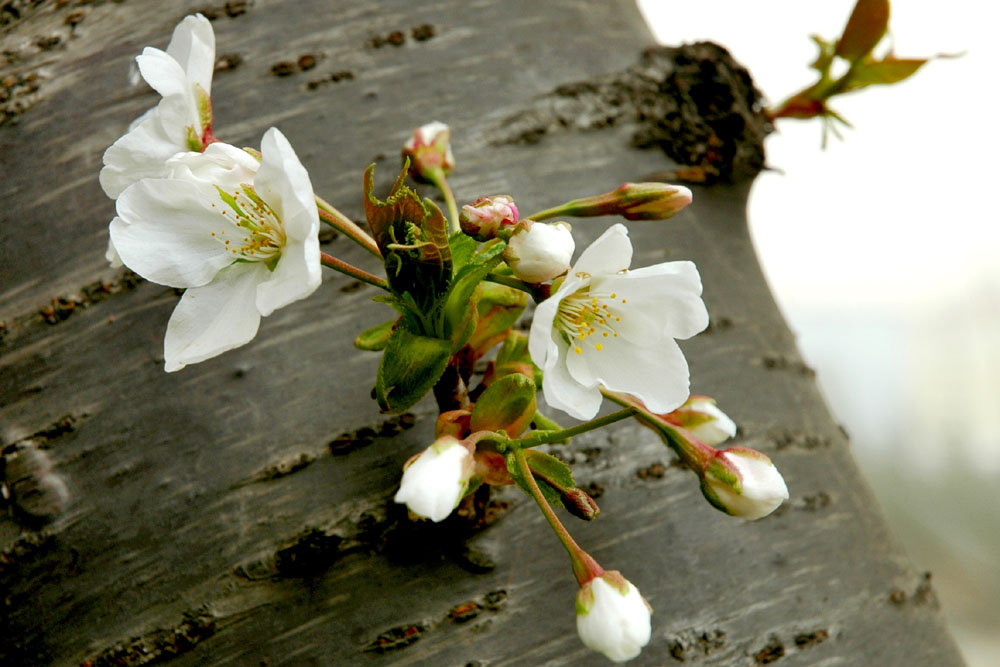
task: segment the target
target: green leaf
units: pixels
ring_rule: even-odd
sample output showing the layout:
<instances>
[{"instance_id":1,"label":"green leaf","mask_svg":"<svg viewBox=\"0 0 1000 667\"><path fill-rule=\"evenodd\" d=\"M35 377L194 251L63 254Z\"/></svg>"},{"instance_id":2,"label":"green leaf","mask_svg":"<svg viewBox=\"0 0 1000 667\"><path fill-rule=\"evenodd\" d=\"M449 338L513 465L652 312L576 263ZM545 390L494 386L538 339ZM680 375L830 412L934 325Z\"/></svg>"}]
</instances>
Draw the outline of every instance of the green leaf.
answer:
<instances>
[{"instance_id":1,"label":"green leaf","mask_svg":"<svg viewBox=\"0 0 1000 667\"><path fill-rule=\"evenodd\" d=\"M890 8L889 0L858 0L838 42L835 54L852 62L859 60L870 53L886 33L888 28Z\"/></svg>"},{"instance_id":2,"label":"green leaf","mask_svg":"<svg viewBox=\"0 0 1000 667\"><path fill-rule=\"evenodd\" d=\"M443 310L444 324L444 335L452 338L454 345L458 348L465 344L472 332L467 326L470 319L470 310L475 311L477 306L472 302L473 294L486 275L501 261L505 243L499 239L494 239L482 245L455 274L446 297Z\"/></svg>"},{"instance_id":3,"label":"green leaf","mask_svg":"<svg viewBox=\"0 0 1000 667\"><path fill-rule=\"evenodd\" d=\"M902 59L886 58L886 59L858 65L852 73L845 87L844 92L860 89L872 85L888 85L904 80L912 75L922 67L927 61L926 59Z\"/></svg>"},{"instance_id":4,"label":"green leaf","mask_svg":"<svg viewBox=\"0 0 1000 667\"><path fill-rule=\"evenodd\" d=\"M508 436L516 438L528 427L536 413L536 392L534 380L522 374L517 373L506 376L492 383L477 400L471 416L470 426L472 431L505 431Z\"/></svg>"},{"instance_id":5,"label":"green leaf","mask_svg":"<svg viewBox=\"0 0 1000 667\"><path fill-rule=\"evenodd\" d=\"M389 340L396 322L397 321L393 320L375 326L368 329L359 334L354 342L355 347L362 350L371 351L378 351L385 348Z\"/></svg>"},{"instance_id":6,"label":"green leaf","mask_svg":"<svg viewBox=\"0 0 1000 667\"><path fill-rule=\"evenodd\" d=\"M571 470L568 465L553 456L537 450L532 449L524 452L532 471L553 481L559 486L567 489L575 487L575 482Z\"/></svg>"},{"instance_id":7,"label":"green leaf","mask_svg":"<svg viewBox=\"0 0 1000 667\"><path fill-rule=\"evenodd\" d=\"M571 470L566 464L552 456L536 450L525 450L524 454L530 468L534 474L536 482L544 497L551 505L563 506L563 489L570 489L576 487ZM508 469L517 486L527 495L532 496L529 483L521 473L514 452L510 452L504 456Z\"/></svg>"},{"instance_id":8,"label":"green leaf","mask_svg":"<svg viewBox=\"0 0 1000 667\"><path fill-rule=\"evenodd\" d=\"M453 262L453 271L457 272L467 264L474 256L479 246L479 242L462 232L455 232L449 239Z\"/></svg>"},{"instance_id":9,"label":"green leaf","mask_svg":"<svg viewBox=\"0 0 1000 667\"><path fill-rule=\"evenodd\" d=\"M400 413L410 408L432 388L447 367L451 352L451 343L447 340L420 335L410 331L408 327L397 325L386 345L376 379L376 398L383 412Z\"/></svg>"}]
</instances>

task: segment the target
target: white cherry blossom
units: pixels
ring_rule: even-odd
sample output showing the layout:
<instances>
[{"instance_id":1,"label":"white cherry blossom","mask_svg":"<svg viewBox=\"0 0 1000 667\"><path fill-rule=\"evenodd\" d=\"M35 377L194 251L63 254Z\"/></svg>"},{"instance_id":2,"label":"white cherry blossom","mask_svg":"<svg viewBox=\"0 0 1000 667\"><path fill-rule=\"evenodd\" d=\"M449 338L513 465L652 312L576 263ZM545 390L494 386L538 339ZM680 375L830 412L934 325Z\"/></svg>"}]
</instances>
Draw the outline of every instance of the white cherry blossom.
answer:
<instances>
[{"instance_id":1,"label":"white cherry blossom","mask_svg":"<svg viewBox=\"0 0 1000 667\"><path fill-rule=\"evenodd\" d=\"M556 292L537 306L529 334L529 351L533 362L544 371L543 391L546 402L580 420L595 417L602 402L601 388L636 396L654 413L667 413L682 405L689 395L689 373L687 363L674 339L686 339L705 329L709 318L701 296L701 280L694 263L686 261L664 263L629 271L633 250L624 225L615 224L584 251Z\"/></svg>"},{"instance_id":2,"label":"white cherry blossom","mask_svg":"<svg viewBox=\"0 0 1000 667\"><path fill-rule=\"evenodd\" d=\"M161 102L132 122L127 133L106 150L100 175L101 186L110 198L115 199L130 185L144 178L165 177L167 160L180 151L201 151L210 140L211 118L210 96L215 59L215 38L211 23L201 14L186 16L176 27L166 51L147 46L136 59L142 78L162 96Z\"/></svg>"},{"instance_id":3,"label":"white cherry blossom","mask_svg":"<svg viewBox=\"0 0 1000 667\"><path fill-rule=\"evenodd\" d=\"M117 216L110 225L111 238L125 265L152 282L187 289L169 321L165 337L164 352L166 371L175 371L249 342L255 336L261 317L312 293L321 282L318 214L310 178L285 137L273 127L263 135L261 163L246 152L221 143L212 144L204 153L184 153L168 161L169 178L145 179L127 188L117 200Z\"/></svg>"},{"instance_id":4,"label":"white cherry blossom","mask_svg":"<svg viewBox=\"0 0 1000 667\"><path fill-rule=\"evenodd\" d=\"M636 587L616 571L609 571L584 584L579 591L576 604L578 633L583 643L589 648L599 652L615 662L624 662L638 656L651 637L651 614L649 606Z\"/></svg>"}]
</instances>

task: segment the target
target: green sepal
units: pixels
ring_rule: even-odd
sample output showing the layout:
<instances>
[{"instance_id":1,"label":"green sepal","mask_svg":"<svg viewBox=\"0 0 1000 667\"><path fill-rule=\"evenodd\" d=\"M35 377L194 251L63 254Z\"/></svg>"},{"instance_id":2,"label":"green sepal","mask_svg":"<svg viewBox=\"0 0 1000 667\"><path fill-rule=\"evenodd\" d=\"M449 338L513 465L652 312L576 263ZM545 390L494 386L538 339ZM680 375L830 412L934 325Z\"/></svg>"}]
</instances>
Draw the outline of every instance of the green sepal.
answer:
<instances>
[{"instance_id":1,"label":"green sepal","mask_svg":"<svg viewBox=\"0 0 1000 667\"><path fill-rule=\"evenodd\" d=\"M449 340L420 335L409 330L408 326L401 326L406 318L401 318L386 344L376 379L376 399L382 412L399 413L410 408L432 389L447 367L451 354L451 345Z\"/></svg>"},{"instance_id":2,"label":"green sepal","mask_svg":"<svg viewBox=\"0 0 1000 667\"><path fill-rule=\"evenodd\" d=\"M566 489L575 487L575 482L570 468L563 462L548 454L535 450L524 450L524 454L530 468L535 475L536 482L546 500L553 505L562 506L562 491L556 486ZM529 484L521 473L514 453L510 452L504 456L508 469L517 486L528 495L532 495Z\"/></svg>"},{"instance_id":3,"label":"green sepal","mask_svg":"<svg viewBox=\"0 0 1000 667\"><path fill-rule=\"evenodd\" d=\"M356 348L367 351L379 351L385 348L392 334L393 328L396 324L396 320L391 320L367 329L358 335L354 342Z\"/></svg>"},{"instance_id":4,"label":"green sepal","mask_svg":"<svg viewBox=\"0 0 1000 667\"><path fill-rule=\"evenodd\" d=\"M522 374L516 373L501 378L490 385L477 400L471 416L470 426L472 431L497 431L502 430L509 436L515 438L526 430L536 413L536 393L534 380Z\"/></svg>"},{"instance_id":5,"label":"green sepal","mask_svg":"<svg viewBox=\"0 0 1000 667\"><path fill-rule=\"evenodd\" d=\"M205 149L198 133L193 126L187 126L185 129L185 144L189 151L194 152L201 152Z\"/></svg>"},{"instance_id":6,"label":"green sepal","mask_svg":"<svg viewBox=\"0 0 1000 667\"><path fill-rule=\"evenodd\" d=\"M211 128L213 120L213 115L210 95L198 82L194 85L196 104L200 124L203 131Z\"/></svg>"}]
</instances>

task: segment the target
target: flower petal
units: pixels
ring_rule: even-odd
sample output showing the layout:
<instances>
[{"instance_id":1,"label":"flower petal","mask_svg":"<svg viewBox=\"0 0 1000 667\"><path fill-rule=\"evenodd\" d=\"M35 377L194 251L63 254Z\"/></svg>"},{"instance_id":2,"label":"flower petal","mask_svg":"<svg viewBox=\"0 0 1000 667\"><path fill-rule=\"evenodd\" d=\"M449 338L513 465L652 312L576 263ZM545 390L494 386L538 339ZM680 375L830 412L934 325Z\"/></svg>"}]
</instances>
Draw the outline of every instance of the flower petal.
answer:
<instances>
[{"instance_id":1,"label":"flower petal","mask_svg":"<svg viewBox=\"0 0 1000 667\"><path fill-rule=\"evenodd\" d=\"M680 261L663 263L620 274L595 279L592 284L594 289L614 293L627 301L629 317L641 312L643 319L659 322L661 333L677 339L686 339L702 331L707 327L709 319L706 307L701 298L702 287L698 270L691 261Z\"/></svg>"},{"instance_id":2,"label":"flower petal","mask_svg":"<svg viewBox=\"0 0 1000 667\"><path fill-rule=\"evenodd\" d=\"M198 83L206 93L210 94L215 61L215 37L211 23L201 14L186 16L175 28L166 52L170 56L182 67L191 83Z\"/></svg>"},{"instance_id":3,"label":"flower petal","mask_svg":"<svg viewBox=\"0 0 1000 667\"><path fill-rule=\"evenodd\" d=\"M110 225L112 243L126 266L153 282L174 287L193 287L207 284L219 270L234 262L221 241L222 235L213 237L212 233L236 227L211 208L212 199L218 197L214 189L194 183L165 179L146 179L131 186L120 195L117 205L119 215Z\"/></svg>"},{"instance_id":4,"label":"flower petal","mask_svg":"<svg viewBox=\"0 0 1000 667\"><path fill-rule=\"evenodd\" d=\"M103 158L104 166L100 173L99 181L108 197L115 199L129 186L144 178L159 178L167 175L165 162L179 151L185 150L183 146L178 144L165 132L159 119L157 110L155 108L143 116L143 121L121 137L105 151Z\"/></svg>"},{"instance_id":5,"label":"flower petal","mask_svg":"<svg viewBox=\"0 0 1000 667\"><path fill-rule=\"evenodd\" d=\"M140 55L135 58L143 79L163 97L189 95L193 98L192 86L183 67L172 57L162 50L152 47L146 47Z\"/></svg>"},{"instance_id":6,"label":"flower petal","mask_svg":"<svg viewBox=\"0 0 1000 667\"><path fill-rule=\"evenodd\" d=\"M257 286L256 307L262 315L267 316L277 309L310 295L321 283L321 269L318 237L314 236L302 242L289 241L282 250L280 258L273 272Z\"/></svg>"},{"instance_id":7,"label":"flower petal","mask_svg":"<svg viewBox=\"0 0 1000 667\"><path fill-rule=\"evenodd\" d=\"M280 131L272 127L264 135L261 143L262 161L254 183L255 190L274 210L282 221L287 237L299 241L318 234L319 220L314 193L308 173L299 160L290 144Z\"/></svg>"},{"instance_id":8,"label":"flower petal","mask_svg":"<svg viewBox=\"0 0 1000 667\"><path fill-rule=\"evenodd\" d=\"M567 355L576 356L560 345L559 354L551 355L549 361L544 368L543 395L550 406L563 411L577 419L586 420L593 418L599 410L603 399L596 382L590 383L582 383L571 375L563 358Z\"/></svg>"},{"instance_id":9,"label":"flower petal","mask_svg":"<svg viewBox=\"0 0 1000 667\"><path fill-rule=\"evenodd\" d=\"M667 413L682 405L689 396L689 372L687 362L673 338L663 338L654 346L645 347L619 338L599 351L589 344L581 345L582 354L568 353L567 364L569 374L575 381L585 385L603 384L608 390L626 393L640 398L653 413Z\"/></svg>"},{"instance_id":10,"label":"flower petal","mask_svg":"<svg viewBox=\"0 0 1000 667\"><path fill-rule=\"evenodd\" d=\"M603 274L614 274L629 267L632 257L632 246L628 236L627 228L620 223L614 225L607 230L587 248L583 252L575 264L570 270L570 274L581 272L596 276Z\"/></svg>"},{"instance_id":11,"label":"flower petal","mask_svg":"<svg viewBox=\"0 0 1000 667\"><path fill-rule=\"evenodd\" d=\"M236 263L218 272L214 280L208 285L187 289L168 322L164 343L165 371L177 371L186 365L202 361L247 343L255 336L261 316L254 305L257 284L266 277L268 270L263 264L255 263Z\"/></svg>"},{"instance_id":12,"label":"flower petal","mask_svg":"<svg viewBox=\"0 0 1000 667\"><path fill-rule=\"evenodd\" d=\"M228 191L238 190L243 183L253 183L259 165L258 161L246 151L222 142L213 142L202 152L188 152L178 153L169 159L165 168L171 178L196 181L216 186Z\"/></svg>"}]
</instances>

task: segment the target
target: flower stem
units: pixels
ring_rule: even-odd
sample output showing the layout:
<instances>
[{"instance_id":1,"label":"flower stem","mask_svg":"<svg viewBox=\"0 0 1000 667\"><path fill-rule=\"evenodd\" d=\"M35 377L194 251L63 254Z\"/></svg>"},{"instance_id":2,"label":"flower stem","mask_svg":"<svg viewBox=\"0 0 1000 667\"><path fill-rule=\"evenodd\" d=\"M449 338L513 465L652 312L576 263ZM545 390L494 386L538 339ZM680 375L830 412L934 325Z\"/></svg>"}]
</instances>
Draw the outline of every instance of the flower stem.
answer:
<instances>
[{"instance_id":1,"label":"flower stem","mask_svg":"<svg viewBox=\"0 0 1000 667\"><path fill-rule=\"evenodd\" d=\"M717 456L717 450L703 442L685 429L670 423L663 416L651 412L638 400L626 395L602 389L602 394L614 402L631 409L639 422L660 434L665 443L674 451L684 464L696 472L701 470Z\"/></svg>"},{"instance_id":2,"label":"flower stem","mask_svg":"<svg viewBox=\"0 0 1000 667\"><path fill-rule=\"evenodd\" d=\"M388 283L384 280L330 255L321 251L321 262L323 265L350 276L360 281L379 287L388 291L389 289Z\"/></svg>"},{"instance_id":3,"label":"flower stem","mask_svg":"<svg viewBox=\"0 0 1000 667\"><path fill-rule=\"evenodd\" d=\"M551 293L551 285L545 284L531 285L511 276L507 276L494 272L490 272L485 276L484 280L503 285L523 291L531 295L533 299L536 303L540 303L549 297Z\"/></svg>"},{"instance_id":4,"label":"flower stem","mask_svg":"<svg viewBox=\"0 0 1000 667\"><path fill-rule=\"evenodd\" d=\"M380 250L372 237L353 221L330 204L316 194L315 198L321 220L343 233L377 257L382 258Z\"/></svg>"},{"instance_id":5,"label":"flower stem","mask_svg":"<svg viewBox=\"0 0 1000 667\"><path fill-rule=\"evenodd\" d=\"M451 232L454 233L461 231L459 220L459 215L454 195L441 168L436 168L428 175L431 181L443 194L450 218Z\"/></svg>"},{"instance_id":6,"label":"flower stem","mask_svg":"<svg viewBox=\"0 0 1000 667\"><path fill-rule=\"evenodd\" d=\"M565 440L576 435L608 425L636 415L639 411L635 407L627 406L621 410L602 417L596 418L572 427L552 432L547 432L542 435L529 435L519 441L520 446L528 448L543 444L548 444Z\"/></svg>"},{"instance_id":7,"label":"flower stem","mask_svg":"<svg viewBox=\"0 0 1000 667\"><path fill-rule=\"evenodd\" d=\"M521 473L529 487L532 496L559 540L570 555L573 570L578 582L582 585L594 578L603 574L604 570L597 562L578 545L560 521L551 507L545 499L536 481L522 449L516 446L512 452Z\"/></svg>"},{"instance_id":8,"label":"flower stem","mask_svg":"<svg viewBox=\"0 0 1000 667\"><path fill-rule=\"evenodd\" d=\"M564 204L541 211L528 216L522 216L522 219L529 219L533 221L540 222L552 218L560 216L568 216L573 214L567 212L567 204Z\"/></svg>"}]
</instances>

